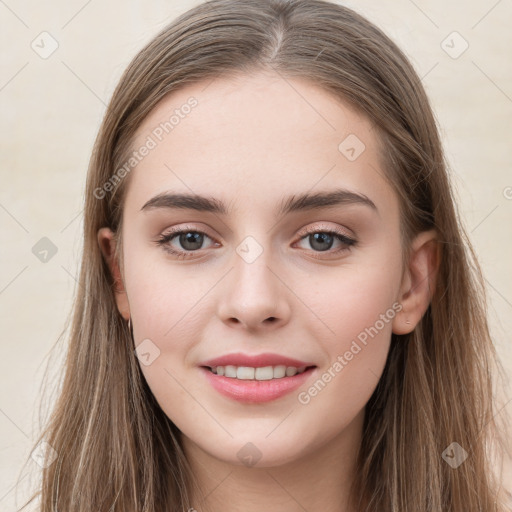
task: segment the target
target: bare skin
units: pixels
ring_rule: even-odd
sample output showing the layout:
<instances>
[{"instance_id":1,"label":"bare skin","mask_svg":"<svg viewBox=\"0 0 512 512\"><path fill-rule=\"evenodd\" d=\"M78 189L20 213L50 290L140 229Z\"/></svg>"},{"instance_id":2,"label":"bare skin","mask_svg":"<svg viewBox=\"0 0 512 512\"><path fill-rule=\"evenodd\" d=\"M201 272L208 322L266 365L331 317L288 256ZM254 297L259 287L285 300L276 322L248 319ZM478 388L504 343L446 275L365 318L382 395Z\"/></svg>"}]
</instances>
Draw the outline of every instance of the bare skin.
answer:
<instances>
[{"instance_id":1,"label":"bare skin","mask_svg":"<svg viewBox=\"0 0 512 512\"><path fill-rule=\"evenodd\" d=\"M140 367L162 409L181 431L184 449L207 500L193 494L190 507L198 511L298 511L354 512L347 499L361 437L365 406L376 386L384 368L392 332L402 334L412 331L427 309L434 288L438 262L434 232L420 233L413 242L411 259L402 264L398 197L385 179L378 152L378 139L369 121L318 87L304 80L283 80L278 74L260 73L190 85L162 100L139 127L133 148L140 148L159 125L192 96L199 102L131 171L124 209L122 265L112 258L115 242L108 227L98 231L98 242L120 285L116 294L119 313L133 323L135 347L147 339L160 351L152 363ZM302 387L272 402L246 404L221 395L208 383L198 365L207 359L234 352L259 354L267 351L314 363L317 367ZM329 192L342 188L370 199L375 208L361 201L275 215L288 196ZM212 197L225 203L228 214L174 208L142 208L153 196L172 192ZM177 227L204 235L193 245L182 246L179 235L159 246L157 239ZM305 228L321 234L335 230L356 242L351 245L333 235L320 244ZM249 247L257 257L249 263L236 248ZM316 394L311 387L327 373L332 377ZM190 254L185 260L166 251L165 247ZM257 462L248 465L241 456L249 450ZM356 136L340 147L350 133Z\"/></svg>"}]
</instances>

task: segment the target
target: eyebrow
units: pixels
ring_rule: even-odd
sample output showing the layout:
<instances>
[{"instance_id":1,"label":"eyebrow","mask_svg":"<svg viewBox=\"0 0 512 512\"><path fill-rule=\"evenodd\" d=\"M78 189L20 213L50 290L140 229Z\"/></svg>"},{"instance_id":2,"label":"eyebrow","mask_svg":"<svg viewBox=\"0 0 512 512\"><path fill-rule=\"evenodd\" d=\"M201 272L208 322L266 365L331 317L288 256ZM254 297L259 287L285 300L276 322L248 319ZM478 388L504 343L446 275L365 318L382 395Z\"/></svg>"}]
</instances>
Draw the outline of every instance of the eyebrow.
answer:
<instances>
[{"instance_id":1,"label":"eyebrow","mask_svg":"<svg viewBox=\"0 0 512 512\"><path fill-rule=\"evenodd\" d=\"M320 192L312 194L305 193L298 196L294 195L290 196L286 201L282 201L280 208L276 215L281 216L291 213L301 211L307 211L325 208L347 204L358 204L369 207L377 213L379 212L373 201L363 194L344 189L338 189L331 191ZM165 192L152 198L145 203L140 211L159 208L172 209L188 209L203 212L209 212L222 215L228 215L230 212L224 203L216 198L203 196L194 194L169 193Z\"/></svg>"}]
</instances>

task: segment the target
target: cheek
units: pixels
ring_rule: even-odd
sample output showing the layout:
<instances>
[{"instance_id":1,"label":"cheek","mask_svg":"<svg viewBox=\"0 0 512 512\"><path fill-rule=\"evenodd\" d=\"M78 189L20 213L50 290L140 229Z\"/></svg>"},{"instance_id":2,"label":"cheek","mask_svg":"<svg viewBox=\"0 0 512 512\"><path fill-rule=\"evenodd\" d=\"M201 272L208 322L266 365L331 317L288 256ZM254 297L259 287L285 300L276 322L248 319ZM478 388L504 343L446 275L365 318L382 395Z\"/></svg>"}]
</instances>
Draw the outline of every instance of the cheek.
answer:
<instances>
[{"instance_id":1,"label":"cheek","mask_svg":"<svg viewBox=\"0 0 512 512\"><path fill-rule=\"evenodd\" d=\"M191 347L194 343L201 328L197 322L194 306L198 301L199 293L179 280L179 276L170 275L157 277L159 273L149 268L141 268L132 281L130 304L134 320L134 348L139 360L141 370L154 397L171 420L179 420L191 399L189 392L191 386L187 379L189 370L184 364ZM187 415L200 417L200 411L191 411ZM144 353L150 353L149 364L145 364Z\"/></svg>"},{"instance_id":2,"label":"cheek","mask_svg":"<svg viewBox=\"0 0 512 512\"><path fill-rule=\"evenodd\" d=\"M204 306L205 296L212 285L211 279L194 270L192 266L171 265L162 258L158 261L145 255L142 250L138 253L134 250L131 258L126 260L125 272L131 313L133 318L134 349L138 355L141 370L149 386L160 405L167 410L173 410L190 401L190 396L181 384L185 382L188 370L186 363L191 348L198 341L198 335L203 329L202 323L211 317L204 314ZM149 353L149 357L143 358L144 353Z\"/></svg>"},{"instance_id":3,"label":"cheek","mask_svg":"<svg viewBox=\"0 0 512 512\"><path fill-rule=\"evenodd\" d=\"M367 288L353 288L353 299L342 300L339 296L332 303L330 314L326 316L326 322L334 332L317 339L327 357L326 361L318 371L316 377L305 387L299 390L297 400L301 408L300 416L306 424L305 429L310 432L312 437L319 436L325 439L335 436L360 414L375 390L383 371L389 350L392 332L392 320L397 312L397 308L393 308L390 291L384 292L373 282L374 288L368 284Z\"/></svg>"},{"instance_id":4,"label":"cheek","mask_svg":"<svg viewBox=\"0 0 512 512\"><path fill-rule=\"evenodd\" d=\"M329 340L330 350L342 347L348 342L376 324L379 331L383 331L388 334L391 332L391 322L400 307L396 301L399 289L401 268L396 262L396 258L389 257L372 262L367 261L353 265L338 268L315 279L314 284L305 284L303 289L296 289L299 296L306 297L305 302L318 319L317 325L321 330L317 330L317 335L322 332L322 337ZM308 293L312 286L315 292Z\"/></svg>"},{"instance_id":5,"label":"cheek","mask_svg":"<svg viewBox=\"0 0 512 512\"><path fill-rule=\"evenodd\" d=\"M318 278L315 287L319 291L309 295L308 307L316 314L302 326L309 331L309 339L315 339L326 356L315 385L305 390L299 401L303 405L316 403L311 409L327 403L341 407L350 417L362 408L373 393L384 368L390 345L393 320L401 309L401 305L395 300L398 294L401 269L395 258L390 255L370 264L366 262L360 266L347 267L338 269L336 276L331 275L323 280Z\"/></svg>"},{"instance_id":6,"label":"cheek","mask_svg":"<svg viewBox=\"0 0 512 512\"><path fill-rule=\"evenodd\" d=\"M161 343L165 344L173 338L173 343L193 339L188 335L196 325L197 312L200 308L200 302L211 286L210 279L198 270L194 271L192 266L170 264L163 258L155 262L154 258L134 257L126 266L127 282L129 286L127 290L135 328L138 334L137 338L146 337L158 339Z\"/></svg>"}]
</instances>

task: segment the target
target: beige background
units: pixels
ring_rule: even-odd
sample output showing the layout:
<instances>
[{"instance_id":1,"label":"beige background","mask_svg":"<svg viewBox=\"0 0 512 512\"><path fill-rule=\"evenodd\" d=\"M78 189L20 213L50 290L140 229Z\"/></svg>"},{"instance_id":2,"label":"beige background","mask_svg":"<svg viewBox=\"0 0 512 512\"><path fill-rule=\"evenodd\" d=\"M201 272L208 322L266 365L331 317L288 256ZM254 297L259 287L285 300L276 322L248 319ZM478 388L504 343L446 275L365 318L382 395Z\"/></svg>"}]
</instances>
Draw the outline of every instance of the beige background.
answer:
<instances>
[{"instance_id":1,"label":"beige background","mask_svg":"<svg viewBox=\"0 0 512 512\"><path fill-rule=\"evenodd\" d=\"M23 488L32 478L25 476L18 494L12 489L23 462L30 453L38 426L38 400L49 352L64 327L70 309L81 251L82 207L87 162L107 102L121 74L135 53L170 20L199 2L184 1L56 0L41 3L35 0L8 0L0 2L0 29L3 52L0 74L1 134L2 155L0 201L2 240L0 279L0 306L2 355L0 365L0 511L13 511L26 495ZM423 80L438 118L457 191L460 209L484 270L489 294L489 315L496 344L509 378L512 374L512 193L512 51L512 2L491 0L458 2L407 0L374 2L368 0L345 3L375 22L406 51ZM57 248L57 253L44 264L31 251L41 237L48 237ZM45 30L59 43L55 52L44 60L31 46L42 52L51 50L50 36L38 36ZM60 342L52 359L58 365L66 345ZM48 378L58 386L58 366L54 366ZM469 46L458 58L452 58L463 49L466 41ZM505 401L512 398L510 389L504 391ZM37 469L35 462L29 461L28 470ZM503 410L511 411L512 401ZM512 481L510 469L507 478Z\"/></svg>"}]
</instances>

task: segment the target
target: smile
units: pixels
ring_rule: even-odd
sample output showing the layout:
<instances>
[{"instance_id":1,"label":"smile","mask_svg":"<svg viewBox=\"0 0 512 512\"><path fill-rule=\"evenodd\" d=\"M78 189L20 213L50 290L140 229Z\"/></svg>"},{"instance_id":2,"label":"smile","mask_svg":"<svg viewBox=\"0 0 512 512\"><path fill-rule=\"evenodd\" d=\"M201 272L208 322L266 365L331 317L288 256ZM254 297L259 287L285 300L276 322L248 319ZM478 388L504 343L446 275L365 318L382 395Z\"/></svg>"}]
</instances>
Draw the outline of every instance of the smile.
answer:
<instances>
[{"instance_id":1,"label":"smile","mask_svg":"<svg viewBox=\"0 0 512 512\"><path fill-rule=\"evenodd\" d=\"M262 403L272 401L285 396L295 390L307 381L317 370L317 366L299 367L288 367L284 365L261 367L228 366L207 367L203 366L199 368L211 386L222 395L236 401L247 403Z\"/></svg>"}]
</instances>

